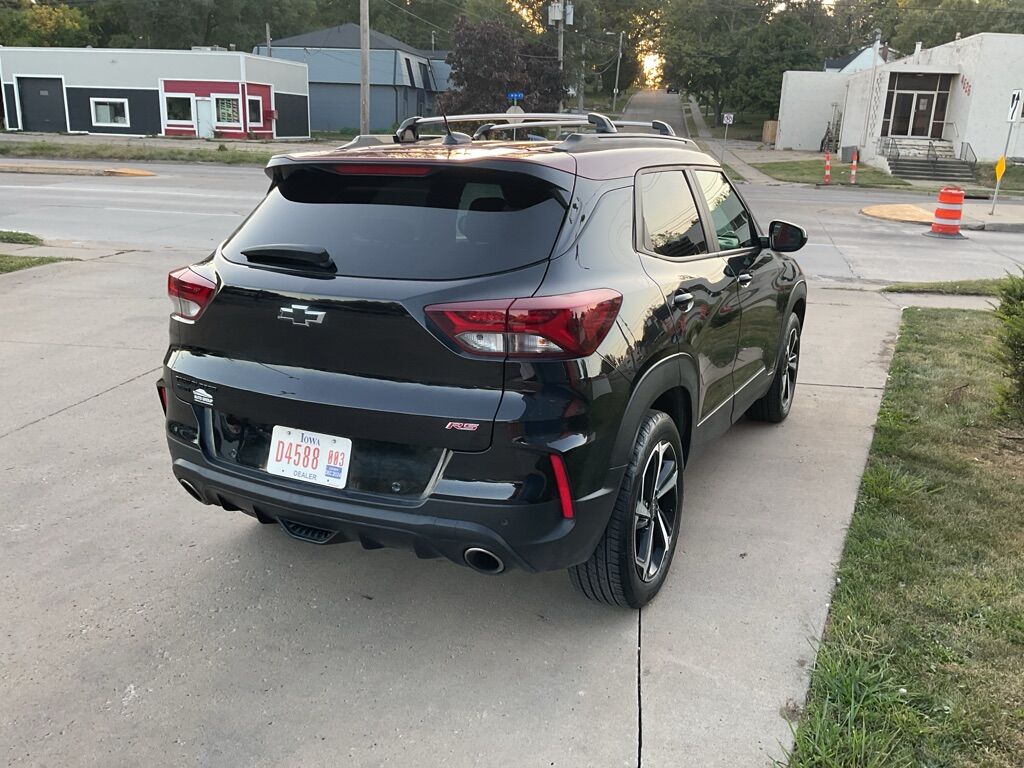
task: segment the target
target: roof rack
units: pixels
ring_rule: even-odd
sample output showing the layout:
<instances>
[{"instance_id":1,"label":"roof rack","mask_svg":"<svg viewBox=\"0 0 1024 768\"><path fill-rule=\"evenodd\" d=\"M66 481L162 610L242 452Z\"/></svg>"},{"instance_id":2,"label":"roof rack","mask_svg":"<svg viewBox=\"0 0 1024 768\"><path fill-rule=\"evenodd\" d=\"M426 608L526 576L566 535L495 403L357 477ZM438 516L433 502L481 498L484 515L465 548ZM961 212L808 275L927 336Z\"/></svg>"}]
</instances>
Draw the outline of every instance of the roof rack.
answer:
<instances>
[{"instance_id":1,"label":"roof rack","mask_svg":"<svg viewBox=\"0 0 1024 768\"><path fill-rule=\"evenodd\" d=\"M448 123L478 122L483 124L473 133L472 140L485 139L493 132L515 130L523 128L578 127L593 125L596 134L617 134L617 127L646 127L658 131L658 136L674 138L692 144L690 140L675 136L675 132L668 123L658 120L649 122L621 120L613 120L598 112L591 112L586 115L561 113L484 113L427 117L417 116L408 118L401 123L393 137L394 144L414 143L423 139L436 137L421 136L420 127L443 124L446 118ZM344 148L382 143L375 140L361 143L364 137L359 136Z\"/></svg>"}]
</instances>

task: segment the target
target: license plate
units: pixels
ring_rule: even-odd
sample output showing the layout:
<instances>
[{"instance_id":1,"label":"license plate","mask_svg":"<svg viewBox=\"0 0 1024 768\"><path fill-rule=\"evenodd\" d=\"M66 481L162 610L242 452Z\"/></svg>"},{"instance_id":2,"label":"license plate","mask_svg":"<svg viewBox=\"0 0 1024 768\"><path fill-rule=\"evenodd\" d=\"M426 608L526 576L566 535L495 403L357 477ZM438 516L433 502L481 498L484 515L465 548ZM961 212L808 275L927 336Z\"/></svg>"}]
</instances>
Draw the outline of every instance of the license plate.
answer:
<instances>
[{"instance_id":1,"label":"license plate","mask_svg":"<svg viewBox=\"0 0 1024 768\"><path fill-rule=\"evenodd\" d=\"M271 444L266 466L267 473L335 488L345 488L352 457L352 441L346 438L276 425L272 433Z\"/></svg>"}]
</instances>

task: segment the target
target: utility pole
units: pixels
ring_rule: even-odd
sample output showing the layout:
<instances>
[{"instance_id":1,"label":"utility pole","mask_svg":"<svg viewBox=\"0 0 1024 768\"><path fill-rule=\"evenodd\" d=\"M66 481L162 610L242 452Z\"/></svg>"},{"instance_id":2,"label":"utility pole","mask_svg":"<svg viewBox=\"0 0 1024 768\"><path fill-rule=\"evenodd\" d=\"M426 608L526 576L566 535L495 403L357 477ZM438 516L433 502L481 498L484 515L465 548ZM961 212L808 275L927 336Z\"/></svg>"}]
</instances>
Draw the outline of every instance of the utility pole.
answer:
<instances>
[{"instance_id":1,"label":"utility pole","mask_svg":"<svg viewBox=\"0 0 1024 768\"><path fill-rule=\"evenodd\" d=\"M557 59L560 73L564 71L564 30L566 25L572 26L574 21L574 7L571 0L554 0L548 7L548 24L556 27L557 35ZM563 111L563 100L560 95L558 103L558 112Z\"/></svg>"},{"instance_id":2,"label":"utility pole","mask_svg":"<svg viewBox=\"0 0 1024 768\"><path fill-rule=\"evenodd\" d=\"M620 30L619 34L615 81L613 91L613 97L612 112L617 112L617 100L619 92L619 82L622 54L623 38L624 32ZM605 32L606 35L614 36L615 32Z\"/></svg>"},{"instance_id":3,"label":"utility pole","mask_svg":"<svg viewBox=\"0 0 1024 768\"><path fill-rule=\"evenodd\" d=\"M360 0L360 134L370 134L369 120L370 98L369 30L369 0Z\"/></svg>"},{"instance_id":4,"label":"utility pole","mask_svg":"<svg viewBox=\"0 0 1024 768\"><path fill-rule=\"evenodd\" d=\"M581 44L580 76L577 88L577 106L579 113L583 114L584 108L584 98L586 82L586 61L585 57L586 47L586 41L584 38Z\"/></svg>"},{"instance_id":5,"label":"utility pole","mask_svg":"<svg viewBox=\"0 0 1024 768\"><path fill-rule=\"evenodd\" d=\"M435 34L436 34L434 30L431 30L430 35L431 33L431 50L433 53L436 49L435 44Z\"/></svg>"},{"instance_id":6,"label":"utility pole","mask_svg":"<svg viewBox=\"0 0 1024 768\"><path fill-rule=\"evenodd\" d=\"M271 37L270 28L269 22L265 22L265 31L267 54L268 57L272 57Z\"/></svg>"}]
</instances>

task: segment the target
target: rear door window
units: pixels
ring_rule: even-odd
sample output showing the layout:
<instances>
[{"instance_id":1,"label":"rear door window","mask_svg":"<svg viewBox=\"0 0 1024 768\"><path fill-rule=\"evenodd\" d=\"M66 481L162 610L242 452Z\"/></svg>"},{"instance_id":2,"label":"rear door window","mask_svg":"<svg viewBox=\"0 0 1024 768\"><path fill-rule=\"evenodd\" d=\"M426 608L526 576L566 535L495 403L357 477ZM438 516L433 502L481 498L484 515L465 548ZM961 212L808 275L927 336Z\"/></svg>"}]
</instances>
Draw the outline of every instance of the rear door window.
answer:
<instances>
[{"instance_id":1,"label":"rear door window","mask_svg":"<svg viewBox=\"0 0 1024 768\"><path fill-rule=\"evenodd\" d=\"M644 250L670 258L681 258L707 253L708 249L697 206L682 170L667 170L643 174L639 177L640 203L643 222Z\"/></svg>"},{"instance_id":2,"label":"rear door window","mask_svg":"<svg viewBox=\"0 0 1024 768\"><path fill-rule=\"evenodd\" d=\"M722 172L706 170L696 170L695 176L708 207L717 235L719 250L728 250L755 246L758 242L758 237L750 214Z\"/></svg>"},{"instance_id":3,"label":"rear door window","mask_svg":"<svg viewBox=\"0 0 1024 768\"><path fill-rule=\"evenodd\" d=\"M466 278L511 270L548 259L564 218L568 194L556 186L533 175L483 169L418 166L393 167L383 174L371 166L346 167L340 164L332 169L311 166L292 168L223 247L223 255L230 260L246 263L243 251L259 246L286 245L325 249L332 256L338 275L374 278L441 280Z\"/></svg>"}]
</instances>

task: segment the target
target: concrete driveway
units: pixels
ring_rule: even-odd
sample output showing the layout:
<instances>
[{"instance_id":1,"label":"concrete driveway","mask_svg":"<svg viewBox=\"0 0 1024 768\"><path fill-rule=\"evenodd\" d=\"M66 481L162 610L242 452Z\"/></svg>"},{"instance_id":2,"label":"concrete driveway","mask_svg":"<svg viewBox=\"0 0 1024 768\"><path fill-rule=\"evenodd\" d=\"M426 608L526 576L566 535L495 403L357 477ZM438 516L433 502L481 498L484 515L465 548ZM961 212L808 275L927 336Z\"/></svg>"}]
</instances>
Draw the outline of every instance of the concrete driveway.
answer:
<instances>
[{"instance_id":1,"label":"concrete driveway","mask_svg":"<svg viewBox=\"0 0 1024 768\"><path fill-rule=\"evenodd\" d=\"M55 264L0 277L0 403L0 546L4 566L0 575L0 754L9 765L474 766L493 759L518 766L762 766L782 754L791 732L785 716L804 696L815 640L824 625L833 573L863 467L900 313L898 303L876 293L836 289L840 275L812 284L799 395L785 425L741 423L688 470L682 538L670 582L656 601L639 614L594 606L573 593L564 574L486 578L442 561L420 561L407 552L304 545L247 517L197 505L171 479L155 388L166 335L165 273L201 254L259 194L263 182L250 170L167 171L147 187L113 179L0 181L0 225L78 241L119 241L129 251L87 261ZM854 277L874 245L844 242L826 253L809 250L805 265L839 254ZM915 253L917 230L888 229L886 241L894 260ZM791 200L788 218L811 217L812 207ZM999 255L1003 240L981 237L973 242Z\"/></svg>"}]
</instances>

